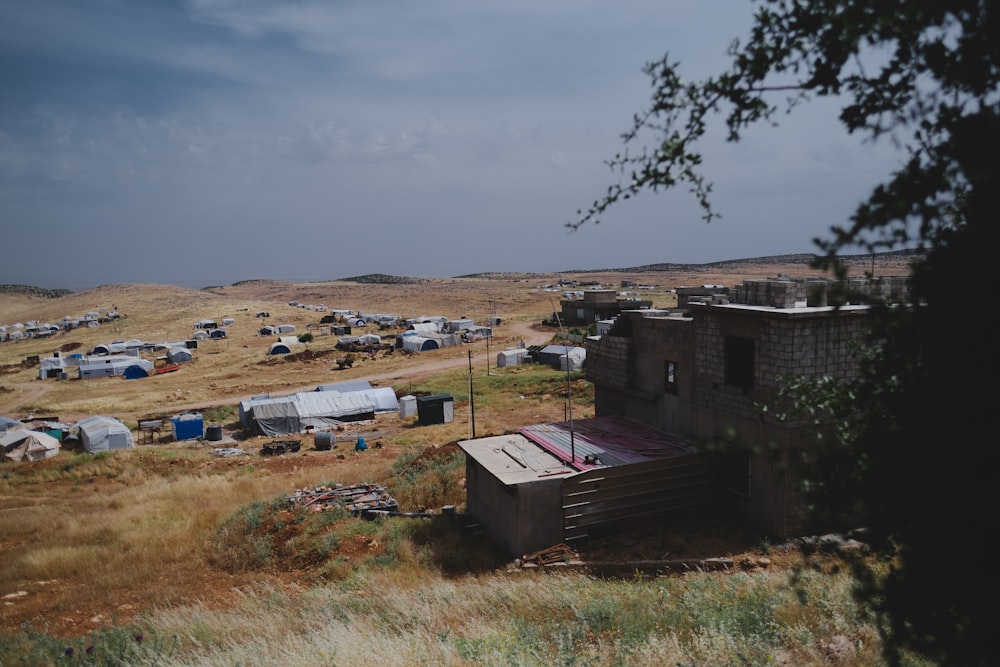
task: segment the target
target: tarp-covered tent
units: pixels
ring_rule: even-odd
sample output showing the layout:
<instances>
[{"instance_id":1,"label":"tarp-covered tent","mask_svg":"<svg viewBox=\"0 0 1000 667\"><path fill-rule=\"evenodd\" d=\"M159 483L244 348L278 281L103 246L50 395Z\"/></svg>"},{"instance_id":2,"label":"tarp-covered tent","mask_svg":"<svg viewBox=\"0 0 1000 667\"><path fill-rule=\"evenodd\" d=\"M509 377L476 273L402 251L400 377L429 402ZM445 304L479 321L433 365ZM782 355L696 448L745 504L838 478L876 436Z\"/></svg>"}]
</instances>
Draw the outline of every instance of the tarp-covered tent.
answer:
<instances>
[{"instance_id":1,"label":"tarp-covered tent","mask_svg":"<svg viewBox=\"0 0 1000 667\"><path fill-rule=\"evenodd\" d=\"M225 327L221 327L211 330L210 335L209 333L210 338L217 339L225 338L227 336L227 332Z\"/></svg>"},{"instance_id":2,"label":"tarp-covered tent","mask_svg":"<svg viewBox=\"0 0 1000 667\"><path fill-rule=\"evenodd\" d=\"M539 362L558 368L561 366L561 358L574 348L574 346L556 344L552 344L544 347L538 352Z\"/></svg>"},{"instance_id":3,"label":"tarp-covered tent","mask_svg":"<svg viewBox=\"0 0 1000 667\"><path fill-rule=\"evenodd\" d=\"M381 339L380 335L368 333L370 334L365 334L359 337L358 342L363 345L381 345Z\"/></svg>"},{"instance_id":4,"label":"tarp-covered tent","mask_svg":"<svg viewBox=\"0 0 1000 667\"><path fill-rule=\"evenodd\" d=\"M407 326L408 330L418 333L439 333L442 329L442 324L437 322L415 322Z\"/></svg>"},{"instance_id":5,"label":"tarp-covered tent","mask_svg":"<svg viewBox=\"0 0 1000 667\"><path fill-rule=\"evenodd\" d=\"M310 426L317 429L329 428L345 421L354 421L374 418L375 406L371 400L358 393L344 394L337 392L305 392L269 401L263 401L253 404L248 411L247 421L255 433L271 437L291 433L300 433Z\"/></svg>"},{"instance_id":6,"label":"tarp-covered tent","mask_svg":"<svg viewBox=\"0 0 1000 667\"><path fill-rule=\"evenodd\" d=\"M51 357L46 357L39 360L39 379L57 378L65 371L66 365L65 361L62 356L58 354Z\"/></svg>"},{"instance_id":7,"label":"tarp-covered tent","mask_svg":"<svg viewBox=\"0 0 1000 667\"><path fill-rule=\"evenodd\" d=\"M80 441L85 451L92 453L111 450L128 449L134 447L133 439L130 430L123 423L116 419L103 416L91 416L77 423L77 427Z\"/></svg>"},{"instance_id":8,"label":"tarp-covered tent","mask_svg":"<svg viewBox=\"0 0 1000 667\"><path fill-rule=\"evenodd\" d=\"M81 361L78 369L79 377L85 379L123 375L129 367L136 365L140 367L148 373L152 372L154 368L153 362L139 358L119 355L107 357L89 358Z\"/></svg>"},{"instance_id":9,"label":"tarp-covered tent","mask_svg":"<svg viewBox=\"0 0 1000 667\"><path fill-rule=\"evenodd\" d=\"M263 326L258 331L258 336L266 336L275 335L276 331L277 331L276 327L268 326Z\"/></svg>"},{"instance_id":10,"label":"tarp-covered tent","mask_svg":"<svg viewBox=\"0 0 1000 667\"><path fill-rule=\"evenodd\" d=\"M21 421L8 417L4 416L0 416L0 433L4 432L10 429L19 427L23 425Z\"/></svg>"},{"instance_id":11,"label":"tarp-covered tent","mask_svg":"<svg viewBox=\"0 0 1000 667\"><path fill-rule=\"evenodd\" d=\"M291 351L290 347L285 343L281 342L276 342L270 346L268 353L270 355L276 355L289 354Z\"/></svg>"},{"instance_id":12,"label":"tarp-covered tent","mask_svg":"<svg viewBox=\"0 0 1000 667\"><path fill-rule=\"evenodd\" d=\"M582 370L586 359L586 352L585 348L579 347L571 347L568 352L560 357L560 370L567 371L565 370L576 371Z\"/></svg>"},{"instance_id":13,"label":"tarp-covered tent","mask_svg":"<svg viewBox=\"0 0 1000 667\"><path fill-rule=\"evenodd\" d=\"M279 334L286 333L295 333L296 329L295 325L289 324L281 324L277 326L277 331Z\"/></svg>"},{"instance_id":14,"label":"tarp-covered tent","mask_svg":"<svg viewBox=\"0 0 1000 667\"><path fill-rule=\"evenodd\" d=\"M438 341L434 339L416 335L408 335L403 337L403 350L415 352L421 352L425 351L436 350L440 348Z\"/></svg>"},{"instance_id":15,"label":"tarp-covered tent","mask_svg":"<svg viewBox=\"0 0 1000 667\"><path fill-rule=\"evenodd\" d=\"M3 451L4 459L17 462L24 461L38 461L58 455L61 446L59 440L54 437L43 432L30 430L21 428L7 431L0 438L0 445Z\"/></svg>"},{"instance_id":16,"label":"tarp-covered tent","mask_svg":"<svg viewBox=\"0 0 1000 667\"><path fill-rule=\"evenodd\" d=\"M497 368L501 368L505 367L518 365L526 362L528 358L528 350L525 348L514 348L510 349L506 349L498 353L496 363Z\"/></svg>"},{"instance_id":17,"label":"tarp-covered tent","mask_svg":"<svg viewBox=\"0 0 1000 667\"><path fill-rule=\"evenodd\" d=\"M366 397L371 400L375 407L375 412L386 412L399 410L399 403L396 397L395 390L390 387L377 387L373 388L367 380L356 380L319 386L315 391L324 392L338 392L342 394L351 394L356 393Z\"/></svg>"},{"instance_id":18,"label":"tarp-covered tent","mask_svg":"<svg viewBox=\"0 0 1000 667\"><path fill-rule=\"evenodd\" d=\"M193 358L190 350L186 347L180 346L182 347L176 347L170 348L167 352L167 358L172 363L179 363L190 362Z\"/></svg>"},{"instance_id":19,"label":"tarp-covered tent","mask_svg":"<svg viewBox=\"0 0 1000 667\"><path fill-rule=\"evenodd\" d=\"M129 380L133 379L148 378L150 373L139 364L133 364L126 368L123 374L124 379Z\"/></svg>"}]
</instances>

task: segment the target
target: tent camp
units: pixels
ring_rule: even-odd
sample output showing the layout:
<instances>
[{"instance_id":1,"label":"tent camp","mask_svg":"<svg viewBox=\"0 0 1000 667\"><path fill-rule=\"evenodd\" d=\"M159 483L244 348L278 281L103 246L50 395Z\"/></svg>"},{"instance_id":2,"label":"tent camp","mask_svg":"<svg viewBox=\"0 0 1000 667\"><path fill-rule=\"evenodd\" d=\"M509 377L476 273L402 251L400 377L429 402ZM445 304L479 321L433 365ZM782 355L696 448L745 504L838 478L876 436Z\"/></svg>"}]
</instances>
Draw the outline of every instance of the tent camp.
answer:
<instances>
[{"instance_id":1,"label":"tent camp","mask_svg":"<svg viewBox=\"0 0 1000 667\"><path fill-rule=\"evenodd\" d=\"M85 451L92 453L111 450L134 448L133 439L130 430L119 420L103 416L91 416L77 423L79 439Z\"/></svg>"},{"instance_id":2,"label":"tent camp","mask_svg":"<svg viewBox=\"0 0 1000 667\"><path fill-rule=\"evenodd\" d=\"M15 429L5 432L0 438L0 446L3 450L4 459L17 462L24 461L36 461L56 456L59 452L61 446L59 440L54 437L43 432L24 429Z\"/></svg>"}]
</instances>

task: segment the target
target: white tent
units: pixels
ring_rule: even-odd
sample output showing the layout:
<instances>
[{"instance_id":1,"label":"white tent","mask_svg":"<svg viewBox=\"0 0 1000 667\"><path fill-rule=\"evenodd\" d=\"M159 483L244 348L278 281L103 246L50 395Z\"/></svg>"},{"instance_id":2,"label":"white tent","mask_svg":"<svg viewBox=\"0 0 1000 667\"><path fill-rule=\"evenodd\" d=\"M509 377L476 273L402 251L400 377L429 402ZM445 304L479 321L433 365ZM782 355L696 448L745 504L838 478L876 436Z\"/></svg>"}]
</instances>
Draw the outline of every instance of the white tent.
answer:
<instances>
[{"instance_id":1,"label":"white tent","mask_svg":"<svg viewBox=\"0 0 1000 667\"><path fill-rule=\"evenodd\" d=\"M85 451L92 453L111 450L134 448L133 439L130 430L119 420L102 416L91 416L77 423L81 443Z\"/></svg>"},{"instance_id":2,"label":"white tent","mask_svg":"<svg viewBox=\"0 0 1000 667\"><path fill-rule=\"evenodd\" d=\"M575 371L582 370L586 359L586 349L581 347L570 347L566 354L560 356L560 370L566 370Z\"/></svg>"},{"instance_id":3,"label":"white tent","mask_svg":"<svg viewBox=\"0 0 1000 667\"><path fill-rule=\"evenodd\" d=\"M528 355L528 350L525 348L512 348L501 351L497 356L496 367L499 368L518 365L526 362Z\"/></svg>"},{"instance_id":4,"label":"white tent","mask_svg":"<svg viewBox=\"0 0 1000 667\"><path fill-rule=\"evenodd\" d=\"M167 355L168 360L172 363L180 363L192 361L192 354L188 348L181 346L175 347L168 350Z\"/></svg>"},{"instance_id":5,"label":"white tent","mask_svg":"<svg viewBox=\"0 0 1000 667\"><path fill-rule=\"evenodd\" d=\"M5 432L0 438L0 446L3 450L5 460L16 461L37 461L57 456L61 446L56 438L43 432L24 429L15 429Z\"/></svg>"},{"instance_id":6,"label":"white tent","mask_svg":"<svg viewBox=\"0 0 1000 667\"><path fill-rule=\"evenodd\" d=\"M358 342L363 345L381 345L381 337L376 334L369 333L363 335L358 338Z\"/></svg>"}]
</instances>

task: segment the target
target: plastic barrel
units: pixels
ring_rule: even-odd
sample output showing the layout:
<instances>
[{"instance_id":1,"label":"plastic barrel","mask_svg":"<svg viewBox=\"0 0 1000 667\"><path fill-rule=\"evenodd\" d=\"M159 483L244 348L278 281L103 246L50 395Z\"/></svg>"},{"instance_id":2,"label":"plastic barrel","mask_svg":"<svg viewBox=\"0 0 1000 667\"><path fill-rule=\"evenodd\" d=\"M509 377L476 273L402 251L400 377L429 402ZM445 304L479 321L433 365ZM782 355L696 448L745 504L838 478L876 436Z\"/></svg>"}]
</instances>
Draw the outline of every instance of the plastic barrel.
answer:
<instances>
[{"instance_id":1,"label":"plastic barrel","mask_svg":"<svg viewBox=\"0 0 1000 667\"><path fill-rule=\"evenodd\" d=\"M208 425L206 428L206 439L209 441L220 441L222 438L222 426L217 424L212 425Z\"/></svg>"},{"instance_id":2,"label":"plastic barrel","mask_svg":"<svg viewBox=\"0 0 1000 667\"><path fill-rule=\"evenodd\" d=\"M323 431L319 432L316 432L314 436L314 449L323 451L331 449L334 445L335 441L335 437L334 433L327 431Z\"/></svg>"}]
</instances>

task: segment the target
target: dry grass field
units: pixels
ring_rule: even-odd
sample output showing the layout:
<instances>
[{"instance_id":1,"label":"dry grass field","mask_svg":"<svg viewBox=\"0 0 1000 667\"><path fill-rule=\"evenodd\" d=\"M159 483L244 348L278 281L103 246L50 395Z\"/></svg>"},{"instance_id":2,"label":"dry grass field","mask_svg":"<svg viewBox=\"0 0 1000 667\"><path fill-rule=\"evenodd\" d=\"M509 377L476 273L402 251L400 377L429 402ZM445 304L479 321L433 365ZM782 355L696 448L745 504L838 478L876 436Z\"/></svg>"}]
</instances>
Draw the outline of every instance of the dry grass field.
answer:
<instances>
[{"instance_id":1,"label":"dry grass field","mask_svg":"<svg viewBox=\"0 0 1000 667\"><path fill-rule=\"evenodd\" d=\"M679 285L736 284L746 278L817 274L800 264L746 263L723 270L640 274L594 273L423 279L411 284L363 284L345 281L299 284L262 280L200 290L160 285L112 285L51 300L0 294L0 324L55 321L105 308L128 316L93 329L79 329L42 340L0 343L0 416L48 415L70 422L92 414L116 416L135 428L137 420L199 410L221 423L248 455L230 458L211 456L212 442L169 442L169 437L128 451L96 456L67 452L44 462L0 465L0 636L29 631L68 641L117 627L184 625L184 645L198 647L198 623L222 623L218 614L242 614L265 598L308 607L307 592L324 582L352 580L365 572L358 595L369 595L379 583L403 590L453 566L443 545L420 547L429 538L390 527L377 534L357 526L340 535L318 566L295 556L296 535L287 535L287 559L249 570L225 566L217 544L219 527L241 507L322 483L382 483L394 487L404 511L463 504L462 467L452 443L470 436L470 407L464 387L470 373L490 397L474 413L476 436L498 433L526 424L564 420L566 407L564 376L508 369L503 387L487 387L496 352L508 345L549 343L557 329L538 325L557 308L560 294L539 288L562 279L596 280L616 287L624 277L654 288L642 293L658 307L673 306L671 289ZM359 455L344 446L321 452L305 445L296 455L257 456L260 440L240 440L233 405L258 393L283 394L350 379L368 379L375 386L392 386L398 395L419 391L455 391L457 416L453 423L421 427L390 414L342 429L336 441L349 443L359 434L379 446ZM489 349L484 341L422 354L383 354L339 371L335 338L312 326L323 314L289 305L290 301L408 317L434 315L483 321L491 312L502 318ZM173 372L142 379L40 380L27 358L89 349L114 340L186 340L197 320L234 318L226 339L201 341L192 361ZM295 355L269 357L266 353L273 338L255 334L262 325L294 323L297 335L311 330L316 338ZM742 547L729 534L652 548L677 554L700 549L702 556L732 554ZM572 384L574 410L582 418L593 414L593 391L580 376ZM465 564L479 586L498 563L485 548L479 564ZM205 629L205 642L254 634L245 627ZM276 664L223 651L217 664ZM378 562L393 561L393 581L380 581ZM408 487L409 469L425 475ZM905 273L905 267L888 267L884 273Z\"/></svg>"}]
</instances>

